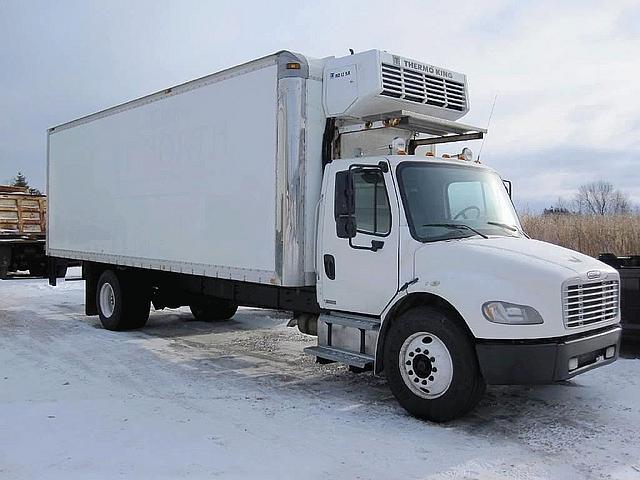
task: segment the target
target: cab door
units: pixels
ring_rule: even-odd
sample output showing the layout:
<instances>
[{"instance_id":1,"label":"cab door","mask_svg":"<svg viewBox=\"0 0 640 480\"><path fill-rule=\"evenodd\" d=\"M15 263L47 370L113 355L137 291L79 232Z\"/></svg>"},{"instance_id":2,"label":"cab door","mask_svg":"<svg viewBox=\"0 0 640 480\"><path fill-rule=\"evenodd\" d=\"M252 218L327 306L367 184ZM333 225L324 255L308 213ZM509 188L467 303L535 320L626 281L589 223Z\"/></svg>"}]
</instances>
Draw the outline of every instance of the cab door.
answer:
<instances>
[{"instance_id":1,"label":"cab door","mask_svg":"<svg viewBox=\"0 0 640 480\"><path fill-rule=\"evenodd\" d=\"M317 253L318 291L318 303L324 309L374 315L379 315L398 291L398 251L399 247L398 202L391 171L388 162L379 158L374 161L350 164L343 160L333 162L326 166Z\"/></svg>"}]
</instances>

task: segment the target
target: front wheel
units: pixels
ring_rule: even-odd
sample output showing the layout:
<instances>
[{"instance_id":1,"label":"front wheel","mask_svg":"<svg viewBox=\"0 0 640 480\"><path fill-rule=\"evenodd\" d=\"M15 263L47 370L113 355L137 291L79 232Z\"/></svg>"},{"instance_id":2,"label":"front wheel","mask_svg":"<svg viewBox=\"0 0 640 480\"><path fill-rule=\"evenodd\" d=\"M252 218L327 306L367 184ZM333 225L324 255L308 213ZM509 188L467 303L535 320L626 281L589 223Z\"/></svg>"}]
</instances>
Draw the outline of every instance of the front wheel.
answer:
<instances>
[{"instance_id":1,"label":"front wheel","mask_svg":"<svg viewBox=\"0 0 640 480\"><path fill-rule=\"evenodd\" d=\"M96 295L96 303L101 323L105 329L119 331L140 328L144 326L148 319L150 310L150 300L149 291L143 283L136 282L136 278L126 272L122 272L117 275L113 270L106 270L100 276L97 284Z\"/></svg>"},{"instance_id":2,"label":"front wheel","mask_svg":"<svg viewBox=\"0 0 640 480\"><path fill-rule=\"evenodd\" d=\"M384 368L392 392L399 402L408 412L417 417L438 422L446 421L462 416L475 406L484 392L485 384L480 372L474 347L466 332L459 326L449 313L430 307L418 307L407 311L394 321L388 333L384 350Z\"/></svg>"}]
</instances>

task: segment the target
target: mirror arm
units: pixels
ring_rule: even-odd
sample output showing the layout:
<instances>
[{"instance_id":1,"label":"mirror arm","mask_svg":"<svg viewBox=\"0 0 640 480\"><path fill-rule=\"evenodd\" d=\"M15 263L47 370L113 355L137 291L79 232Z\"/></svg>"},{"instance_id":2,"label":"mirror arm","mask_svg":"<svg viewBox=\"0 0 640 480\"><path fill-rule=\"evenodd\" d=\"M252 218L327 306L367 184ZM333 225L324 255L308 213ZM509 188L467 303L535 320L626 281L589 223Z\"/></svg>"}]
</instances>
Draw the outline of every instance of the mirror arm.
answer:
<instances>
[{"instance_id":1,"label":"mirror arm","mask_svg":"<svg viewBox=\"0 0 640 480\"><path fill-rule=\"evenodd\" d=\"M349 246L354 249L361 250L367 250L375 252L383 248L384 244L384 242L379 240L372 240L371 243L371 247L357 245L353 245L352 238L349 238Z\"/></svg>"},{"instance_id":2,"label":"mirror arm","mask_svg":"<svg viewBox=\"0 0 640 480\"><path fill-rule=\"evenodd\" d=\"M504 180L503 178L503 184L510 198L512 197L512 182L509 180Z\"/></svg>"}]
</instances>

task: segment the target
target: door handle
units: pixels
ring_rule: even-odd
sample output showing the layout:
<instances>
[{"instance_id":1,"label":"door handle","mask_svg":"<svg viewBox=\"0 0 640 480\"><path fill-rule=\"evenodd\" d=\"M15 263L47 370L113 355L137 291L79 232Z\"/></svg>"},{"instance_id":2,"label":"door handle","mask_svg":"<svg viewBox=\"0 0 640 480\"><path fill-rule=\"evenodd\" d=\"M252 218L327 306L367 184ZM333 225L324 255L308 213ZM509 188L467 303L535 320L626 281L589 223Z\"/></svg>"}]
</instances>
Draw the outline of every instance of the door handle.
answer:
<instances>
[{"instance_id":1,"label":"door handle","mask_svg":"<svg viewBox=\"0 0 640 480\"><path fill-rule=\"evenodd\" d=\"M384 244L384 242L379 240L372 240L371 243L371 250L375 252L383 248Z\"/></svg>"},{"instance_id":2,"label":"door handle","mask_svg":"<svg viewBox=\"0 0 640 480\"><path fill-rule=\"evenodd\" d=\"M326 254L323 256L323 260L324 266L326 276L330 279L333 280L335 279L335 258L332 256L334 255Z\"/></svg>"}]
</instances>

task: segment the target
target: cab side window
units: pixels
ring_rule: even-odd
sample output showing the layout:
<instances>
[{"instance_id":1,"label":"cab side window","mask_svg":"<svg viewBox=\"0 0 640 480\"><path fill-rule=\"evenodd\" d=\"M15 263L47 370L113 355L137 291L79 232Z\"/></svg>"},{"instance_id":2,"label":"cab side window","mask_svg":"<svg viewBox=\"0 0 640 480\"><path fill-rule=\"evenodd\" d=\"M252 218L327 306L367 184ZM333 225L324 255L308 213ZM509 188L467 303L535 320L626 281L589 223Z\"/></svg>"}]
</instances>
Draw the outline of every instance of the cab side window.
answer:
<instances>
[{"instance_id":1,"label":"cab side window","mask_svg":"<svg viewBox=\"0 0 640 480\"><path fill-rule=\"evenodd\" d=\"M391 214L389 201L382 172L378 170L372 170L365 169L354 172L355 214L357 229L358 232L372 235L387 236L390 232L391 224Z\"/></svg>"}]
</instances>

